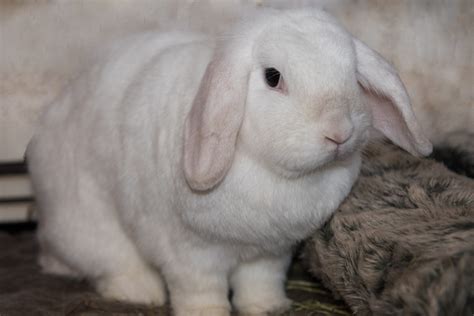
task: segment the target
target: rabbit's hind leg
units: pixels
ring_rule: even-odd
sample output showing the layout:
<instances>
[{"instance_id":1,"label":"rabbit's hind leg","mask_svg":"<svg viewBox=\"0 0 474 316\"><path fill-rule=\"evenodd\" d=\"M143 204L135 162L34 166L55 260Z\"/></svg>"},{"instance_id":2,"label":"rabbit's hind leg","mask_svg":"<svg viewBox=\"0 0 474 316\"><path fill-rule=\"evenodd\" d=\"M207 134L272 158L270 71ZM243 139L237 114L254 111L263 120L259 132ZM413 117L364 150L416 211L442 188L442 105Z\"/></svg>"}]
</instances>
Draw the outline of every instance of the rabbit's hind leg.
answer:
<instances>
[{"instance_id":1,"label":"rabbit's hind leg","mask_svg":"<svg viewBox=\"0 0 474 316\"><path fill-rule=\"evenodd\" d=\"M110 299L126 301L134 303L159 305L163 305L165 303L166 297L165 287L162 279L158 272L154 271L150 267L136 265L135 268L130 270L113 272L102 276L95 281L97 291L103 296Z\"/></svg>"},{"instance_id":2,"label":"rabbit's hind leg","mask_svg":"<svg viewBox=\"0 0 474 316\"><path fill-rule=\"evenodd\" d=\"M43 272L45 273L68 277L79 278L81 277L80 272L76 271L69 266L53 255L44 250L42 250L39 256L38 262Z\"/></svg>"},{"instance_id":3,"label":"rabbit's hind leg","mask_svg":"<svg viewBox=\"0 0 474 316\"><path fill-rule=\"evenodd\" d=\"M38 236L43 253L40 257L40 262L45 272L51 272L64 275L82 276L94 284L98 292L106 298L138 303L161 305L165 303L166 295L164 283L162 278L158 271L144 260L135 245L124 230L115 211L103 196L94 193L99 191L89 182L87 188L87 193L74 200L64 200L58 199L42 208L47 207L46 212L42 212Z\"/></svg>"}]
</instances>

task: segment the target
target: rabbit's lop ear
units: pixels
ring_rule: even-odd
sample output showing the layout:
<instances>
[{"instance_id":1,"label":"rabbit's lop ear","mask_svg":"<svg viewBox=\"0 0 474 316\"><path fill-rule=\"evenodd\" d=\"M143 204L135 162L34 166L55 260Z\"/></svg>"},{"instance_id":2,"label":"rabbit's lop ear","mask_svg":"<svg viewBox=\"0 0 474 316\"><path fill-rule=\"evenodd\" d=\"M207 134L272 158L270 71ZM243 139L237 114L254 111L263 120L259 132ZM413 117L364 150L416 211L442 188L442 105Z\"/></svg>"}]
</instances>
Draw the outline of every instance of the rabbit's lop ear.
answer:
<instances>
[{"instance_id":1,"label":"rabbit's lop ear","mask_svg":"<svg viewBox=\"0 0 474 316\"><path fill-rule=\"evenodd\" d=\"M357 62L357 79L362 88L365 98L371 109L373 115L374 127L380 131L395 143L415 156L431 154L432 146L430 142L423 134L412 109L409 98L404 86L394 68L382 57L359 40L354 39Z\"/></svg>"},{"instance_id":2,"label":"rabbit's lop ear","mask_svg":"<svg viewBox=\"0 0 474 316\"><path fill-rule=\"evenodd\" d=\"M248 68L244 64L244 58L236 58L232 56L232 52L218 51L207 67L191 109L185 123L184 158L184 173L187 181L192 189L201 191L211 189L224 178L233 161L237 135L242 123L247 92L248 76Z\"/></svg>"}]
</instances>

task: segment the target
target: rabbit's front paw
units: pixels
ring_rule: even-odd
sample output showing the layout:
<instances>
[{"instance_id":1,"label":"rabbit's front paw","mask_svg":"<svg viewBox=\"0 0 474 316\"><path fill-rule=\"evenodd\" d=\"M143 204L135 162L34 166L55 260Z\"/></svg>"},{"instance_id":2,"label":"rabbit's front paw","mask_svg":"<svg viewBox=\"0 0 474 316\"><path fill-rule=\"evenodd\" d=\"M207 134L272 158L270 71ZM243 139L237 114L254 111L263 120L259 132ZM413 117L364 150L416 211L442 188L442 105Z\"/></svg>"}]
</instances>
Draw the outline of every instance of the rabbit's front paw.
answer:
<instances>
[{"instance_id":1,"label":"rabbit's front paw","mask_svg":"<svg viewBox=\"0 0 474 316\"><path fill-rule=\"evenodd\" d=\"M206 307L202 306L204 307L189 309L179 309L179 308L175 310L175 315L178 316L230 316L230 312L228 308L224 307L217 307L209 306L211 307Z\"/></svg>"},{"instance_id":2,"label":"rabbit's front paw","mask_svg":"<svg viewBox=\"0 0 474 316\"><path fill-rule=\"evenodd\" d=\"M286 271L291 259L291 255L283 255L285 256L270 258L263 258L250 262L242 263L234 272L231 279L233 290L234 290L233 303L240 315L248 315L257 316L280 313L289 309L291 305L291 301L286 297L284 285L284 281L286 277Z\"/></svg>"},{"instance_id":3,"label":"rabbit's front paw","mask_svg":"<svg viewBox=\"0 0 474 316\"><path fill-rule=\"evenodd\" d=\"M235 288L233 303L240 315L252 316L277 315L288 310L291 305L291 300L286 297L283 286L270 282L264 282L260 279L260 283L248 283L243 286Z\"/></svg>"},{"instance_id":4,"label":"rabbit's front paw","mask_svg":"<svg viewBox=\"0 0 474 316\"><path fill-rule=\"evenodd\" d=\"M242 302L237 306L240 316L256 316L277 315L286 311L290 308L292 301L285 297L275 298L272 300L268 300L262 297L260 301L256 297L254 301Z\"/></svg>"}]
</instances>

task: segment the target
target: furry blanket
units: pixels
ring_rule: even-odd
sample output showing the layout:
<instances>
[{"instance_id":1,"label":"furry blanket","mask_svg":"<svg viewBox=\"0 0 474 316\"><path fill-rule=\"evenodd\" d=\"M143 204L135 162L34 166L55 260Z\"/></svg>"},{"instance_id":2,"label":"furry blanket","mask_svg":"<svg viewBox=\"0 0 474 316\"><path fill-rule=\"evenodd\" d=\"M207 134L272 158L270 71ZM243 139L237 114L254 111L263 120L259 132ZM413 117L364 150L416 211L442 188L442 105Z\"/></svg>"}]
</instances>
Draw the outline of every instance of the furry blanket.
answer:
<instances>
[{"instance_id":1,"label":"furry blanket","mask_svg":"<svg viewBox=\"0 0 474 316\"><path fill-rule=\"evenodd\" d=\"M343 298L357 315L474 315L474 181L450 171L441 164L429 159L418 159L389 144L374 144L367 149L360 177L351 194L331 219L306 245L304 255L310 270L324 282L337 295ZM456 169L464 165L467 174L472 171L474 135L452 135L454 150L439 149L434 155L448 160L446 164Z\"/></svg>"}]
</instances>

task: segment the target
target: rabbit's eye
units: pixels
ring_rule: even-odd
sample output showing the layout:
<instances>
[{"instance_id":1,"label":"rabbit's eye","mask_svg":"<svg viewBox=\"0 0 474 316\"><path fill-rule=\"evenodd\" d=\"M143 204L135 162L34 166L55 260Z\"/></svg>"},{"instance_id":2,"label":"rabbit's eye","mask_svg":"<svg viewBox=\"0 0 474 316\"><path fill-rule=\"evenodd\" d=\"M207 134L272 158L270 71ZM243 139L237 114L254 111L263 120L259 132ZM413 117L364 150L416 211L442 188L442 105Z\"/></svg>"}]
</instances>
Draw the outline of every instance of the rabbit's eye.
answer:
<instances>
[{"instance_id":1,"label":"rabbit's eye","mask_svg":"<svg viewBox=\"0 0 474 316\"><path fill-rule=\"evenodd\" d=\"M280 72L277 69L273 68L266 68L265 71L265 79L268 86L272 88L276 88L278 87L280 82L281 76Z\"/></svg>"}]
</instances>

